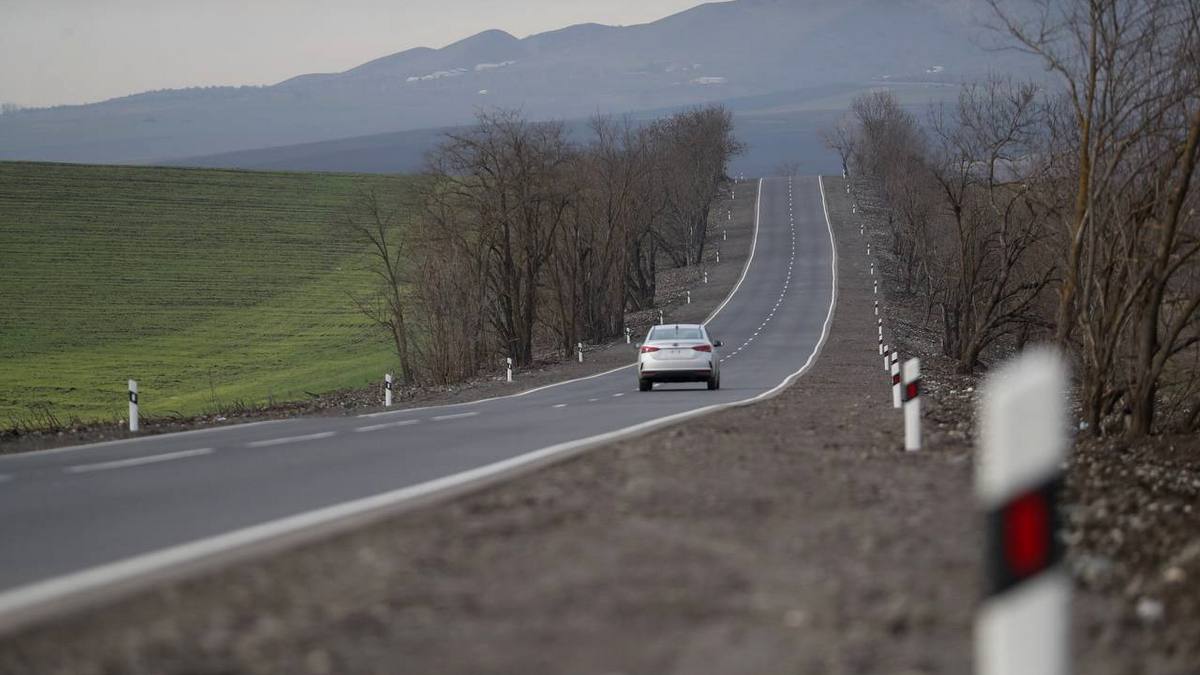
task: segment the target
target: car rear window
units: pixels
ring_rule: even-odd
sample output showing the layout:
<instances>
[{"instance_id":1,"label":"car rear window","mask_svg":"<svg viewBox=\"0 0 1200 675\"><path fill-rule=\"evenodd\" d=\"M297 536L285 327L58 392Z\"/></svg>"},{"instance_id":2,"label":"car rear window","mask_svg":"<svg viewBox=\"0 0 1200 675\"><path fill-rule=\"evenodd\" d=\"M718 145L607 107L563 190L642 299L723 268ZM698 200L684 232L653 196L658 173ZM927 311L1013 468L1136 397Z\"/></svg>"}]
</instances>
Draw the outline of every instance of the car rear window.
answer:
<instances>
[{"instance_id":1,"label":"car rear window","mask_svg":"<svg viewBox=\"0 0 1200 675\"><path fill-rule=\"evenodd\" d=\"M657 326L652 329L649 339L654 340L695 340L704 339L700 329L696 327L678 326Z\"/></svg>"}]
</instances>

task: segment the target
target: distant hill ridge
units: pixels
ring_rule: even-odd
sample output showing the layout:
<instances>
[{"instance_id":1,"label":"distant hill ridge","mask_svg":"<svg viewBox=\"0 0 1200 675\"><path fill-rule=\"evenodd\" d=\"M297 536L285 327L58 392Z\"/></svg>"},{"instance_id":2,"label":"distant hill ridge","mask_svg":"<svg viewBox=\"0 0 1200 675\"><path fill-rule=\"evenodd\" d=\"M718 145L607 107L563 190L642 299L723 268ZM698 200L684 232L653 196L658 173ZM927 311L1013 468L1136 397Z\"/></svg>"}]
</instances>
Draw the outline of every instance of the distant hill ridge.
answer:
<instances>
[{"instance_id":1,"label":"distant hill ridge","mask_svg":"<svg viewBox=\"0 0 1200 675\"><path fill-rule=\"evenodd\" d=\"M519 107L534 117L582 118L595 113L663 108L841 83L869 84L898 80L924 79L951 82L1020 63L1017 55L983 51L972 41L981 32L973 18L982 5L976 0L737 0L702 5L648 24L621 27L582 24L519 39L500 30L486 31L438 49L416 48L381 57L340 73L300 75L271 86L199 88L134 95L95 104L22 111L0 117L0 158L92 162L139 162L468 123L480 107Z\"/></svg>"}]
</instances>

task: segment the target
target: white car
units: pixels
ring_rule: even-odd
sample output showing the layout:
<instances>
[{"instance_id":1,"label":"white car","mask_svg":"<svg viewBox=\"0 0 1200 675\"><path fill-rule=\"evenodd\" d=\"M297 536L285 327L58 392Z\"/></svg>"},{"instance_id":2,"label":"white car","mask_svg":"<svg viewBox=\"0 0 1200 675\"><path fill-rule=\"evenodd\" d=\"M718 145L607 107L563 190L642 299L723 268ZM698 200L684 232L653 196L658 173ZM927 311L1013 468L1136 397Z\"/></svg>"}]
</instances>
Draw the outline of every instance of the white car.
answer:
<instances>
[{"instance_id":1,"label":"white car","mask_svg":"<svg viewBox=\"0 0 1200 675\"><path fill-rule=\"evenodd\" d=\"M705 382L709 390L720 389L720 360L716 352L722 341L712 339L704 326L699 324L670 324L654 326L640 347L637 369L639 391L650 391L655 382Z\"/></svg>"}]
</instances>

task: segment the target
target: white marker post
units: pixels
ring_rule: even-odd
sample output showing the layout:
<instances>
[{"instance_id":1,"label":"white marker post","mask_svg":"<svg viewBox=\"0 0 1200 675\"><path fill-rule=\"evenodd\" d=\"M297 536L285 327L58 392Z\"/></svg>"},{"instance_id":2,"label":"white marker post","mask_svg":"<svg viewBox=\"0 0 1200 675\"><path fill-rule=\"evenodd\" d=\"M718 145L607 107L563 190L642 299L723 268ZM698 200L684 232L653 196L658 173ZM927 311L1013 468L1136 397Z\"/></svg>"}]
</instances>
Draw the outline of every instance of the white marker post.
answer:
<instances>
[{"instance_id":1,"label":"white marker post","mask_svg":"<svg viewBox=\"0 0 1200 675\"><path fill-rule=\"evenodd\" d=\"M583 346L580 341L577 345L577 357L579 363L583 363L584 359L583 352Z\"/></svg>"},{"instance_id":2,"label":"white marker post","mask_svg":"<svg viewBox=\"0 0 1200 675\"><path fill-rule=\"evenodd\" d=\"M893 409L898 409L902 408L901 376L898 356L898 352L893 351L891 355L890 368L892 383Z\"/></svg>"},{"instance_id":3,"label":"white marker post","mask_svg":"<svg viewBox=\"0 0 1200 675\"><path fill-rule=\"evenodd\" d=\"M393 404L394 378L390 372L385 375L385 407L391 407Z\"/></svg>"},{"instance_id":4,"label":"white marker post","mask_svg":"<svg viewBox=\"0 0 1200 675\"><path fill-rule=\"evenodd\" d=\"M874 303L875 316L879 316L880 312L879 308L879 304L878 300L875 300Z\"/></svg>"},{"instance_id":5,"label":"white marker post","mask_svg":"<svg viewBox=\"0 0 1200 675\"><path fill-rule=\"evenodd\" d=\"M883 368L885 372L889 371L891 362L891 356L890 345L885 344L883 348Z\"/></svg>"},{"instance_id":6,"label":"white marker post","mask_svg":"<svg viewBox=\"0 0 1200 675\"><path fill-rule=\"evenodd\" d=\"M631 344L631 329L627 327L624 330L626 342L627 344ZM510 361L511 364L511 358Z\"/></svg>"},{"instance_id":7,"label":"white marker post","mask_svg":"<svg viewBox=\"0 0 1200 675\"><path fill-rule=\"evenodd\" d=\"M720 252L719 248L715 250L715 261L716 263L720 263Z\"/></svg>"},{"instance_id":8,"label":"white marker post","mask_svg":"<svg viewBox=\"0 0 1200 675\"><path fill-rule=\"evenodd\" d=\"M663 310L660 309L659 312L660 325L664 325L664 317Z\"/></svg>"},{"instance_id":9,"label":"white marker post","mask_svg":"<svg viewBox=\"0 0 1200 675\"><path fill-rule=\"evenodd\" d=\"M506 357L506 383L513 383L513 359L510 357ZM628 328L627 331L627 340L628 338Z\"/></svg>"},{"instance_id":10,"label":"white marker post","mask_svg":"<svg viewBox=\"0 0 1200 675\"><path fill-rule=\"evenodd\" d=\"M920 360L915 358L904 362L902 375L903 385L902 398L905 423L905 451L916 451L921 449L920 412Z\"/></svg>"},{"instance_id":11,"label":"white marker post","mask_svg":"<svg viewBox=\"0 0 1200 675\"><path fill-rule=\"evenodd\" d=\"M137 432L139 429L139 415L138 386L137 381L129 378L128 383L129 415L129 432Z\"/></svg>"},{"instance_id":12,"label":"white marker post","mask_svg":"<svg viewBox=\"0 0 1200 675\"><path fill-rule=\"evenodd\" d=\"M877 294L878 294L878 281L875 281L874 284L874 293Z\"/></svg>"},{"instance_id":13,"label":"white marker post","mask_svg":"<svg viewBox=\"0 0 1200 675\"><path fill-rule=\"evenodd\" d=\"M707 270L705 270L703 274L703 283L708 285L709 281L709 276Z\"/></svg>"},{"instance_id":14,"label":"white marker post","mask_svg":"<svg viewBox=\"0 0 1200 675\"><path fill-rule=\"evenodd\" d=\"M686 304L691 304L691 295L690 290L686 290Z\"/></svg>"},{"instance_id":15,"label":"white marker post","mask_svg":"<svg viewBox=\"0 0 1200 675\"><path fill-rule=\"evenodd\" d=\"M870 250L870 245L868 242L867 249L867 255L869 256L871 255Z\"/></svg>"},{"instance_id":16,"label":"white marker post","mask_svg":"<svg viewBox=\"0 0 1200 675\"><path fill-rule=\"evenodd\" d=\"M880 326L878 330L878 345L879 355L882 356L883 352L883 336L882 327Z\"/></svg>"},{"instance_id":17,"label":"white marker post","mask_svg":"<svg viewBox=\"0 0 1200 675\"><path fill-rule=\"evenodd\" d=\"M1061 524L1058 506L1066 444L1065 392L1067 375L1062 359L1050 350L1033 350L1002 367L986 380L981 408L981 442L975 467L977 496L986 514L987 546L985 557L987 565L986 595L975 622L975 659L977 675L1065 675L1069 668L1069 623L1070 583L1068 574L1062 569L1063 545L1057 534Z\"/></svg>"}]
</instances>

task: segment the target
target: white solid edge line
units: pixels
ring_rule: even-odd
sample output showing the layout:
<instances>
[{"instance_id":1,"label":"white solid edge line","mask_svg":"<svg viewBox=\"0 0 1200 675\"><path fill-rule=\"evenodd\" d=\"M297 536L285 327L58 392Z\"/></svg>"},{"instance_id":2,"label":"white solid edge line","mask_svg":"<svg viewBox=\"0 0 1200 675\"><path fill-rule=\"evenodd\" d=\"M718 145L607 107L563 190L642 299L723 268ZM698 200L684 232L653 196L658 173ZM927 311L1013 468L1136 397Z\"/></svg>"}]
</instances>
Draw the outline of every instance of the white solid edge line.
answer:
<instances>
[{"instance_id":1,"label":"white solid edge line","mask_svg":"<svg viewBox=\"0 0 1200 675\"><path fill-rule=\"evenodd\" d=\"M69 466L64 468L63 472L75 474L131 467L211 454L215 450L211 448L199 448L194 449L126 459L95 463Z\"/></svg>"},{"instance_id":2,"label":"white solid edge line","mask_svg":"<svg viewBox=\"0 0 1200 675\"><path fill-rule=\"evenodd\" d=\"M133 579L140 576L325 524L397 505L403 502L474 482L573 450L581 450L643 433L681 421L726 409L748 405L775 396L809 368L826 340L837 296L836 251L833 247L833 281L830 305L820 339L803 366L775 387L748 399L713 405L651 420L613 431L532 451L497 462L415 485L306 512L121 560L19 587L0 594L0 618L64 597ZM826 208L826 220L832 246L833 236ZM755 240L758 232L758 217L756 212ZM759 199L762 184L759 180Z\"/></svg>"},{"instance_id":3,"label":"white solid edge line","mask_svg":"<svg viewBox=\"0 0 1200 675\"><path fill-rule=\"evenodd\" d=\"M419 423L420 420L413 419L411 420L403 420L360 427L354 429L355 432L367 432L396 427L406 426Z\"/></svg>"},{"instance_id":4,"label":"white solid edge line","mask_svg":"<svg viewBox=\"0 0 1200 675\"><path fill-rule=\"evenodd\" d=\"M253 427L290 421L295 418L288 418L217 426L170 433L146 435L133 438L120 439L80 445L68 446L0 456L0 463L19 460L49 456L73 451L113 446L123 444L154 440L159 440L227 430L239 430Z\"/></svg>"},{"instance_id":5,"label":"white solid edge line","mask_svg":"<svg viewBox=\"0 0 1200 675\"><path fill-rule=\"evenodd\" d=\"M635 362L591 375L549 384L513 394L508 394L471 401L403 409L392 411L383 411L358 415L359 418L368 418L444 408L472 405L503 399L521 397L555 387L605 376L635 366ZM708 325L735 295L746 277L755 254L759 230L760 208L763 178L758 180L758 193L756 198L753 233L750 251L738 281L725 298L701 324Z\"/></svg>"},{"instance_id":6,"label":"white solid edge line","mask_svg":"<svg viewBox=\"0 0 1200 675\"><path fill-rule=\"evenodd\" d=\"M303 442L328 438L336 435L336 431L322 432L297 436L268 439L245 443L246 447L256 448L273 446L299 442Z\"/></svg>"}]
</instances>

